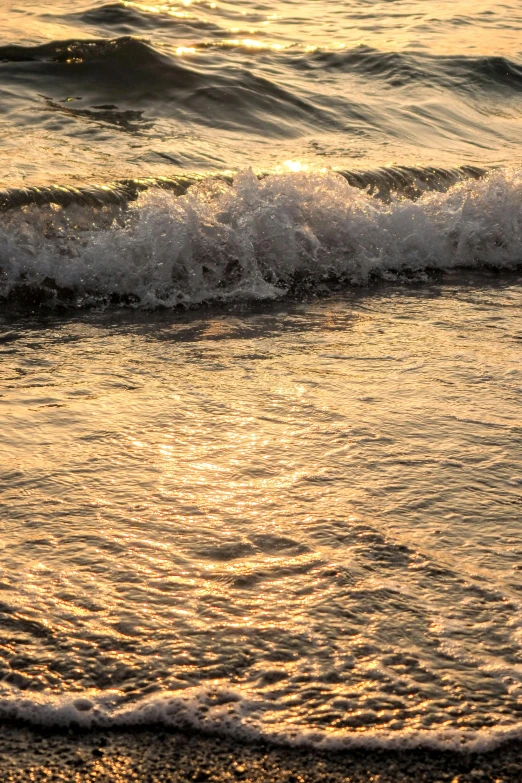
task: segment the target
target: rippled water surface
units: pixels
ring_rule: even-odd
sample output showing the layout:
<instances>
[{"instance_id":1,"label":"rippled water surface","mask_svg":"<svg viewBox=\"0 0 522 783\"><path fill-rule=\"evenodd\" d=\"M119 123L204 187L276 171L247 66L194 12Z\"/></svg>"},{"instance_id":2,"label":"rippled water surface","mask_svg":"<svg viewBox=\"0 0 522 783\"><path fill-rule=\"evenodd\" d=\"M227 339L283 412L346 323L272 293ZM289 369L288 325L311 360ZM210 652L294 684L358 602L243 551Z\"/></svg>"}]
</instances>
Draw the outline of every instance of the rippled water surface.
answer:
<instances>
[{"instance_id":1,"label":"rippled water surface","mask_svg":"<svg viewBox=\"0 0 522 783\"><path fill-rule=\"evenodd\" d=\"M320 2L133 2L13 0L0 5L0 716L47 724L122 725L157 722L293 743L338 745L407 743L484 749L506 736L522 736L522 436L520 415L522 330L521 5L517 2Z\"/></svg>"},{"instance_id":2,"label":"rippled water surface","mask_svg":"<svg viewBox=\"0 0 522 783\"><path fill-rule=\"evenodd\" d=\"M8 1L1 21L0 74L0 153L4 182L40 184L105 180L126 176L162 175L181 169L273 168L290 160L317 166L407 164L510 163L521 158L518 152L522 81L520 31L522 12L519 2L497 4L489 0L449 2L322 2L318 0L275 2L194 2L172 0L158 3L55 0L49 3Z\"/></svg>"},{"instance_id":3,"label":"rippled water surface","mask_svg":"<svg viewBox=\"0 0 522 783\"><path fill-rule=\"evenodd\" d=\"M40 720L180 721L239 733L353 740L353 730L392 730L387 741L417 731L446 732L446 741L458 743L462 732L489 729L494 734L518 724L521 707L521 435L519 407L522 386L519 283L418 289L389 289L364 298L346 297L255 312L229 311L182 318L102 315L79 319L10 320L2 325L2 437L3 531L1 556L3 709ZM27 702L13 700L13 687L32 694Z\"/></svg>"}]
</instances>

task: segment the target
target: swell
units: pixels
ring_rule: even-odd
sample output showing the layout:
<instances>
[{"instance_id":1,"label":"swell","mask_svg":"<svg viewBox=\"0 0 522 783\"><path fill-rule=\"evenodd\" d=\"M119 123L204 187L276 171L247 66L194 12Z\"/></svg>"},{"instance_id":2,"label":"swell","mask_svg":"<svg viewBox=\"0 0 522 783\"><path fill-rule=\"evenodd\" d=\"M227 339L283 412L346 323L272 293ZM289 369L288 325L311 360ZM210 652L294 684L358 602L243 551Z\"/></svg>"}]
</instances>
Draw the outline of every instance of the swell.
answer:
<instances>
[{"instance_id":1,"label":"swell","mask_svg":"<svg viewBox=\"0 0 522 783\"><path fill-rule=\"evenodd\" d=\"M353 49L333 51L318 49L314 52L297 55L294 61L295 67L304 70L347 73L354 72L369 78L377 79L387 82L390 86L399 87L415 82L424 82L452 89L464 89L468 91L476 88L490 91L500 89L518 92L522 90L522 64L502 56L469 56L416 54L397 52L387 52L362 45Z\"/></svg>"},{"instance_id":2,"label":"swell","mask_svg":"<svg viewBox=\"0 0 522 783\"><path fill-rule=\"evenodd\" d=\"M76 24L82 24L93 25L126 34L135 33L139 31L147 32L156 30L171 29L178 33L182 31L189 31L193 33L201 31L216 31L223 33L219 26L208 19L196 17L183 8L182 10L157 7L148 10L138 4L108 3L100 6L69 14L62 18L72 21Z\"/></svg>"},{"instance_id":3,"label":"swell","mask_svg":"<svg viewBox=\"0 0 522 783\"><path fill-rule=\"evenodd\" d=\"M216 301L243 301L326 293L340 287L365 286L376 280L417 281L455 269L492 269L498 272L519 269L522 262L522 170L498 170L480 179L461 179L448 189L436 178L438 189L425 192L417 198L376 198L362 187L367 180L361 175L355 188L345 174L333 171L274 174L260 178L248 169L232 177L210 177L193 184L186 180L164 180L164 188L133 180L128 186L135 201L127 202L128 190L108 189L109 202L86 203L88 196L96 200L103 190L85 191L80 200L72 189L64 189L69 204L36 204L6 211L0 227L0 296L31 306L63 304L78 306L109 302L155 307L195 306Z\"/></svg>"},{"instance_id":4,"label":"swell","mask_svg":"<svg viewBox=\"0 0 522 783\"><path fill-rule=\"evenodd\" d=\"M518 92L522 90L522 63L502 56L487 55L481 56L437 55L402 52L387 52L364 45L351 48L328 50L323 47L275 46L268 42L226 37L218 29L219 35L209 39L183 40L183 51L199 51L200 58L207 51L223 50L224 56L243 52L250 58L262 57L265 62L268 55L271 61L303 71L353 73L382 80L394 86L401 86L413 82L425 82L453 88L505 89ZM142 65L155 64L160 72L166 65L186 68L186 62L182 67L176 54L179 41L158 50L150 40L129 34L114 38L74 39L58 40L39 45L26 45L16 44L0 46L0 64L53 63L71 66L91 62L125 65L137 73ZM130 15L128 29L132 30L132 22L138 11L118 6L116 17ZM181 23L170 18L167 23L175 27ZM106 13L116 13L112 5ZM200 32L194 29L194 36Z\"/></svg>"},{"instance_id":5,"label":"swell","mask_svg":"<svg viewBox=\"0 0 522 783\"><path fill-rule=\"evenodd\" d=\"M359 149L362 139L369 148L377 140L389 139L395 149L402 138L409 145L439 144L442 150L451 149L451 161L464 154L467 145L480 149L496 149L501 144L517 145L516 127L522 83L522 69L517 63L500 58L443 57L384 52L366 47L334 51L291 48L278 50L265 43L207 37L158 44L129 35L110 39L62 40L35 46L0 46L1 90L6 112L32 119L20 127L22 134L36 126L61 137L85 133L85 126L96 127L96 138L104 142L107 129L151 140L168 138L173 147L189 153L193 160L226 161L230 165L245 164L249 158L225 155L212 156L207 145L200 146L199 133L240 133L239 151L255 138L266 154L266 138L281 140L307 139L331 149ZM417 92L405 100L405 91L411 87Z\"/></svg>"},{"instance_id":6,"label":"swell","mask_svg":"<svg viewBox=\"0 0 522 783\"><path fill-rule=\"evenodd\" d=\"M362 45L352 49L328 50L320 47L311 51L292 46L286 47L274 47L269 43L227 38L187 41L185 50L199 50L199 57L204 56L206 50L223 50L225 56L231 56L235 52L248 54L249 58L270 56L271 61L302 71L354 73L370 78L378 78L397 87L412 81L426 82L451 87L522 90L522 64L501 56L440 56L382 51ZM69 66L68 72L72 75L79 70L70 66L88 63L107 66L106 75L110 79L110 67L121 65L130 67L136 77L142 67L154 65L160 75L165 68L176 68L182 71L191 69L176 56L176 47L168 46L159 51L149 40L127 35L114 38L76 39L59 40L34 46L12 44L0 46L0 65L38 63L42 65L53 63Z\"/></svg>"},{"instance_id":7,"label":"swell","mask_svg":"<svg viewBox=\"0 0 522 783\"><path fill-rule=\"evenodd\" d=\"M71 100L96 101L89 105L87 114L92 115L92 108L131 109L134 113L145 108L153 111L154 115L176 120L182 128L194 121L215 129L253 130L280 137L296 137L300 123L313 125L315 129L338 129L339 122L332 112L315 104L309 97L285 86L245 63L222 63L209 71L208 62L188 61L169 47L159 50L148 41L130 36L124 36L115 39L65 40L34 46L13 45L0 47L0 73L4 83L26 84L37 102L45 101L45 110L63 111L70 116L86 116L85 110L77 110ZM10 95L6 100L16 103L19 99Z\"/></svg>"}]
</instances>

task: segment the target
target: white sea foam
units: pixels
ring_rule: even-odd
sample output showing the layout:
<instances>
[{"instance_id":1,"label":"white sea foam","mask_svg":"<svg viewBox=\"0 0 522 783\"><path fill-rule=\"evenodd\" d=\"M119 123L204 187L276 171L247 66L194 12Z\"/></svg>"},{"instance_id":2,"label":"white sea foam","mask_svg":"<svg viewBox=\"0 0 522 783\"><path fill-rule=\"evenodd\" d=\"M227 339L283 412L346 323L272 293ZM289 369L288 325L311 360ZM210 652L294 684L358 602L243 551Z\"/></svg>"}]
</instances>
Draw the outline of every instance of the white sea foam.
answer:
<instances>
[{"instance_id":1,"label":"white sea foam","mask_svg":"<svg viewBox=\"0 0 522 783\"><path fill-rule=\"evenodd\" d=\"M106 208L98 211L77 206L65 209L29 207L5 215L0 230L0 293L6 297L20 289L43 286L78 301L114 296L133 299L143 306L193 304L220 299L274 298L305 284L308 290L323 290L333 281L365 286L372 278L422 278L428 270L491 267L510 270L522 263L522 170L496 171L486 179L461 182L445 193L426 193L417 201L397 199L386 205L350 185L336 172L310 172L275 174L259 181L250 170L240 173L231 186L214 180L195 185L182 198L159 190L146 192L122 216Z\"/></svg>"},{"instance_id":2,"label":"white sea foam","mask_svg":"<svg viewBox=\"0 0 522 783\"><path fill-rule=\"evenodd\" d=\"M339 750L362 747L388 749L406 749L429 748L468 752L484 752L495 748L509 740L522 739L522 723L514 722L476 730L465 728L413 729L378 729L365 727L364 731L348 730L343 731L310 729L303 726L265 723L258 717L269 705L258 698L224 687L209 688L195 687L146 698L132 705L118 706L118 696L115 692L102 694L93 692L55 695L28 692L8 699L3 685L3 694L0 700L0 720L24 721L34 726L55 727L80 727L85 730L95 729L128 728L160 725L172 729L191 729L216 736L229 737L245 741L263 741L285 747L304 747L328 750Z\"/></svg>"}]
</instances>

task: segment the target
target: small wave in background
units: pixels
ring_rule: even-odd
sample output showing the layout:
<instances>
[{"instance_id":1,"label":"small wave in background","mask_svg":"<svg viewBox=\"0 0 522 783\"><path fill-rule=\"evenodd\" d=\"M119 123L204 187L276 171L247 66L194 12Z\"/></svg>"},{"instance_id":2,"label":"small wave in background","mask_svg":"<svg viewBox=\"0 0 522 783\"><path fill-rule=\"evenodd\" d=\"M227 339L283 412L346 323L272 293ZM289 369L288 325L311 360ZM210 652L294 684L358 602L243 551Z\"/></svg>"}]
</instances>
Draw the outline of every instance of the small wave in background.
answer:
<instances>
[{"instance_id":1,"label":"small wave in background","mask_svg":"<svg viewBox=\"0 0 522 783\"><path fill-rule=\"evenodd\" d=\"M520 161L518 148L522 98L522 74L517 34L521 22L519 5L439 1L436 11L421 3L387 4L374 13L364 2L318 9L317 2L263 6L252 3L165 2L157 6L136 2L56 2L44 6L19 4L2 20L0 156L3 184L32 185L101 183L126 177L157 177L181 170L271 169L287 160L298 160L318 167L369 168L386 164L410 165L513 164Z\"/></svg>"}]
</instances>

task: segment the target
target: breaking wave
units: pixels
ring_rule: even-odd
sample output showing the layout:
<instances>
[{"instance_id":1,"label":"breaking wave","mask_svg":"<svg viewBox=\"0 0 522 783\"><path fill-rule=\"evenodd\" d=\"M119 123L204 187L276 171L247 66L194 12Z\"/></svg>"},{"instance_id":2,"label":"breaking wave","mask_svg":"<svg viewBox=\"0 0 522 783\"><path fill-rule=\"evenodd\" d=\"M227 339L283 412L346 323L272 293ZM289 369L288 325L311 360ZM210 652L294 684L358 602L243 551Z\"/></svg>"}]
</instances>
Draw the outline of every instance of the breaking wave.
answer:
<instances>
[{"instance_id":1,"label":"breaking wave","mask_svg":"<svg viewBox=\"0 0 522 783\"><path fill-rule=\"evenodd\" d=\"M304 293L321 294L342 286L365 286L375 280L422 281L430 274L459 269L516 270L522 263L522 170L496 170L484 176L484 170L470 167L450 170L403 168L364 173L331 171L279 173L258 177L250 169L233 176L183 177L161 180L128 180L112 186L93 188L34 188L2 192L0 200L4 212L0 228L0 296L28 305L65 303L77 307L106 301L152 307L192 306L208 302L273 298Z\"/></svg>"}]
</instances>

